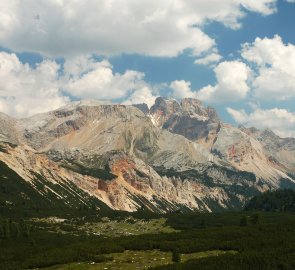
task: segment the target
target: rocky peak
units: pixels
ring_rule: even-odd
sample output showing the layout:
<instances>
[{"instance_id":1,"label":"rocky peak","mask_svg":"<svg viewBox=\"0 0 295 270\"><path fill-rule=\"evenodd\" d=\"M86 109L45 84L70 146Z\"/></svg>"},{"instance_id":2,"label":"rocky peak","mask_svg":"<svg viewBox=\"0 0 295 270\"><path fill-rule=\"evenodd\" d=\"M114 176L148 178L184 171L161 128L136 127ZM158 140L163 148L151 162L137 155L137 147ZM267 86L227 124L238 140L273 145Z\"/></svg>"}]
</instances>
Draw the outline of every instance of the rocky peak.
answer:
<instances>
[{"instance_id":1,"label":"rocky peak","mask_svg":"<svg viewBox=\"0 0 295 270\"><path fill-rule=\"evenodd\" d=\"M254 127L250 127L248 128L242 125L239 125L238 128L239 129L243 132L250 136L255 138L259 133L260 135L260 131L256 128Z\"/></svg>"},{"instance_id":2,"label":"rocky peak","mask_svg":"<svg viewBox=\"0 0 295 270\"><path fill-rule=\"evenodd\" d=\"M206 109L207 114L210 120L216 122L220 122L219 116L218 115L216 111L213 107L208 106Z\"/></svg>"},{"instance_id":3,"label":"rocky peak","mask_svg":"<svg viewBox=\"0 0 295 270\"><path fill-rule=\"evenodd\" d=\"M212 107L205 107L202 103L202 102L197 99L191 98L183 98L180 103L182 108L183 114L188 114L192 116L196 116L203 117L203 119L207 119L206 118L211 121L218 122L219 120L218 114L217 114L216 110Z\"/></svg>"},{"instance_id":4,"label":"rocky peak","mask_svg":"<svg viewBox=\"0 0 295 270\"><path fill-rule=\"evenodd\" d=\"M277 139L279 138L273 131L269 129L265 129L261 134L262 137L265 138L273 139Z\"/></svg>"},{"instance_id":5,"label":"rocky peak","mask_svg":"<svg viewBox=\"0 0 295 270\"><path fill-rule=\"evenodd\" d=\"M180 103L183 111L191 114L206 115L207 115L206 111L202 104L199 100L191 98L183 98Z\"/></svg>"},{"instance_id":6,"label":"rocky peak","mask_svg":"<svg viewBox=\"0 0 295 270\"><path fill-rule=\"evenodd\" d=\"M173 99L166 99L162 97L158 97L155 101L155 103L150 110L150 114L158 121L158 126L162 127L167 120L172 117L179 116L185 116L189 118L195 118L204 121L218 122L220 121L217 113L215 109L211 107L205 107L200 100L192 98L185 98L178 102Z\"/></svg>"},{"instance_id":7,"label":"rocky peak","mask_svg":"<svg viewBox=\"0 0 295 270\"><path fill-rule=\"evenodd\" d=\"M165 123L172 115L177 114L181 112L181 107L179 103L176 100L172 99L166 99L162 97L158 97L155 101L155 104L151 107L150 112L151 117L154 124L159 127L162 127Z\"/></svg>"},{"instance_id":8,"label":"rocky peak","mask_svg":"<svg viewBox=\"0 0 295 270\"><path fill-rule=\"evenodd\" d=\"M140 110L141 111L146 115L148 115L150 111L150 110L147 104L146 103L143 103L139 104L135 104L131 105L133 106Z\"/></svg>"},{"instance_id":9,"label":"rocky peak","mask_svg":"<svg viewBox=\"0 0 295 270\"><path fill-rule=\"evenodd\" d=\"M101 145L97 143L98 134L108 137L110 133L121 134L121 140L120 144L122 145L125 137L123 136L124 130L128 125L141 126L139 123L149 123L153 126L148 117L143 114L140 110L132 106L118 105L100 105L96 103L92 103L88 105L83 102L77 102L48 113L36 115L32 117L18 120L16 125L21 134L22 140L31 147L39 151L45 151L56 140L61 139L65 145L73 144L74 145L81 143L89 146L90 150Z\"/></svg>"},{"instance_id":10,"label":"rocky peak","mask_svg":"<svg viewBox=\"0 0 295 270\"><path fill-rule=\"evenodd\" d=\"M195 140L208 137L209 134L215 134L218 130L219 125L220 121L216 112L213 108L209 107L205 107L199 100L191 98L186 98L182 99L179 104L176 100L170 99L165 99L159 96L156 100L150 111L151 116L153 121L155 125L161 128L169 130L170 132L182 135L191 140Z\"/></svg>"},{"instance_id":11,"label":"rocky peak","mask_svg":"<svg viewBox=\"0 0 295 270\"><path fill-rule=\"evenodd\" d=\"M170 115L181 111L181 107L180 105L176 100L172 99L166 99L162 97L158 97L157 99L156 97L155 103L151 108L151 113L154 113L158 111L162 112L163 115Z\"/></svg>"}]
</instances>

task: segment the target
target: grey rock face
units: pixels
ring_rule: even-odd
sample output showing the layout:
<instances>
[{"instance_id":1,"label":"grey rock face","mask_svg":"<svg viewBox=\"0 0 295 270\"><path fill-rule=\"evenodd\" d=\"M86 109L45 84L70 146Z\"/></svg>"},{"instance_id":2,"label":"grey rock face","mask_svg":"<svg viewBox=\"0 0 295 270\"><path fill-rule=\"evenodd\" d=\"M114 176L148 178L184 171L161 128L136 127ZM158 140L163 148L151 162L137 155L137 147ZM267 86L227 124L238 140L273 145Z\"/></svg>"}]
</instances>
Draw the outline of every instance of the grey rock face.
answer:
<instances>
[{"instance_id":1,"label":"grey rock face","mask_svg":"<svg viewBox=\"0 0 295 270\"><path fill-rule=\"evenodd\" d=\"M148 115L150 111L148 105L144 103L140 104L133 104L133 106L137 108L141 111L146 115Z\"/></svg>"},{"instance_id":2,"label":"grey rock face","mask_svg":"<svg viewBox=\"0 0 295 270\"><path fill-rule=\"evenodd\" d=\"M151 108L150 113L153 119L157 126L161 127L170 131L170 132L182 135L190 140L197 140L203 138L208 138L209 134L216 134L218 131L220 125L220 121L216 112L213 108L208 107L204 107L200 101L195 99L189 98L182 99L180 103L174 100L170 100L159 98L155 100L155 105Z\"/></svg>"},{"instance_id":3,"label":"grey rock face","mask_svg":"<svg viewBox=\"0 0 295 270\"><path fill-rule=\"evenodd\" d=\"M261 131L254 128L242 128L242 130L261 143L266 154L270 162L277 166L283 167L285 172L289 174L295 175L295 138L281 138L272 131L268 129Z\"/></svg>"},{"instance_id":4,"label":"grey rock face","mask_svg":"<svg viewBox=\"0 0 295 270\"><path fill-rule=\"evenodd\" d=\"M18 137L18 133L15 127L16 121L16 120L0 112L0 142L7 142L13 144L18 144L19 142Z\"/></svg>"}]
</instances>

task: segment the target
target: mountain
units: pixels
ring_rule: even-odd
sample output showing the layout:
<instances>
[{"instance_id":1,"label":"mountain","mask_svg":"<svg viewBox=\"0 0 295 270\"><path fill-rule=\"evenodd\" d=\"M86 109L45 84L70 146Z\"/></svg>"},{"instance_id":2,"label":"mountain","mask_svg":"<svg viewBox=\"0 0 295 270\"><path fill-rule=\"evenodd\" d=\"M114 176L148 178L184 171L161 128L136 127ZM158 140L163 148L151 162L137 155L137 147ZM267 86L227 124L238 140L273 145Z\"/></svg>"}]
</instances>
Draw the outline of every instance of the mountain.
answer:
<instances>
[{"instance_id":1,"label":"mountain","mask_svg":"<svg viewBox=\"0 0 295 270\"><path fill-rule=\"evenodd\" d=\"M0 163L17 176L12 180L8 175L0 174L0 183L12 181L20 187L27 186L53 205L62 203L67 207L77 208L81 205L94 205L98 208L108 208L116 210L133 211L144 208L157 212L163 212L180 210L217 211L228 209L240 209L253 196L267 190L295 186L294 176L295 144L294 139L282 139L276 136L268 141L259 138L266 132L253 131L243 128L236 128L222 122L213 108L203 106L201 102L195 99L184 99L179 101L158 97L150 110L144 103L132 106L114 105L105 105L95 101L86 101L74 102L60 109L28 118L16 119L0 113ZM17 203L0 193L1 203L0 207L7 208L17 207ZM28 201L33 200L29 195L23 196L18 192L14 192L20 202L25 197Z\"/></svg>"},{"instance_id":2,"label":"mountain","mask_svg":"<svg viewBox=\"0 0 295 270\"><path fill-rule=\"evenodd\" d=\"M173 133L182 135L188 139L195 142L204 147L213 154L220 157L224 161L239 171L247 171L255 174L259 180L267 180L269 185L279 187L278 179L285 178L291 180L294 178L295 159L295 138L290 138L284 139L280 138L271 132L272 136L268 135L270 130L251 132L255 129L236 128L220 121L216 112L212 107L204 107L201 102L195 99L184 99L179 103L174 100L166 100L162 98L158 98L150 111L151 117L156 125Z\"/></svg>"}]
</instances>

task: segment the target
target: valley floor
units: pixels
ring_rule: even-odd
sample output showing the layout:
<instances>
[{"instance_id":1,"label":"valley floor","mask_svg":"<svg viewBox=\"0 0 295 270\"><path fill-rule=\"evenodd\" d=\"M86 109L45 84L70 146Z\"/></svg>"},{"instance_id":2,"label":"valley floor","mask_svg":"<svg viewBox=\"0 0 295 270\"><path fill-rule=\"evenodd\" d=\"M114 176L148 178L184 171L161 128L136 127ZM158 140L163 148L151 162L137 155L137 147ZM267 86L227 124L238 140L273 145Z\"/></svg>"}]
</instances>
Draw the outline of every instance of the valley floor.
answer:
<instances>
[{"instance_id":1,"label":"valley floor","mask_svg":"<svg viewBox=\"0 0 295 270\"><path fill-rule=\"evenodd\" d=\"M240 269L250 270L279 269L295 269L295 214L291 213L267 212L243 212L205 214L195 213L162 215L143 213L120 213L116 216L105 217L91 214L79 217L65 219L53 217L0 219L0 269L10 270L17 269L74 269L101 269L105 270L118 269L126 270L139 269L169 270L180 269L217 269L221 270Z\"/></svg>"}]
</instances>

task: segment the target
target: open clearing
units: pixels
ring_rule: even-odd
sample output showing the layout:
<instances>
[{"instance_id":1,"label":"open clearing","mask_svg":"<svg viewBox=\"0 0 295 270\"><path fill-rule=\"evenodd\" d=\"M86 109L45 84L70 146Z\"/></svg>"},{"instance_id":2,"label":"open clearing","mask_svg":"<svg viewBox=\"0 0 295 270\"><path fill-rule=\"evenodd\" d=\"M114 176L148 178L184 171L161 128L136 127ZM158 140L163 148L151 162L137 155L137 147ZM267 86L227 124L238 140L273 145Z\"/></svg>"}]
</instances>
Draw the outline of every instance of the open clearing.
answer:
<instances>
[{"instance_id":1,"label":"open clearing","mask_svg":"<svg viewBox=\"0 0 295 270\"><path fill-rule=\"evenodd\" d=\"M111 261L99 263L90 262L86 263L74 263L70 264L51 267L45 269L56 270L63 270L61 269L70 270L82 270L86 269L97 270L119 270L117 269L125 270L148 269L148 268L157 266L162 265L166 265L172 263L172 254L169 252L163 252L156 250L150 251L126 251L122 253L113 253L108 255L114 259ZM215 251L197 252L199 253L183 254L181 256L181 261L184 262L189 260L213 256L217 256L227 254L236 254L236 251L229 251L213 250Z\"/></svg>"}]
</instances>

